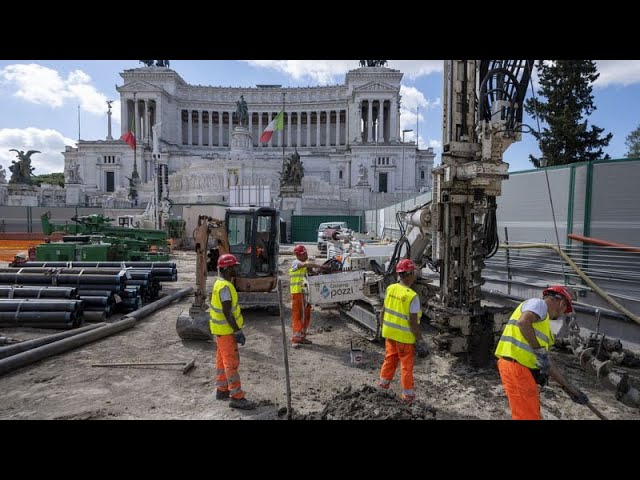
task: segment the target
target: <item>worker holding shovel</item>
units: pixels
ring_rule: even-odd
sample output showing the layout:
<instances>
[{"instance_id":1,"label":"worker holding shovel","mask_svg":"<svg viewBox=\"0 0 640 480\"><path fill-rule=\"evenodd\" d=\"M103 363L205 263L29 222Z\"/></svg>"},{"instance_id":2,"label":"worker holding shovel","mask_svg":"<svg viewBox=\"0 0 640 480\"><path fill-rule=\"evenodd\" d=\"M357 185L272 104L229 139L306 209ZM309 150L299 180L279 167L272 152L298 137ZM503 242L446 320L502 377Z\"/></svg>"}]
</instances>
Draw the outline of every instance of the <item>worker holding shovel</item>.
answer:
<instances>
[{"instance_id":1,"label":"worker holding shovel","mask_svg":"<svg viewBox=\"0 0 640 480\"><path fill-rule=\"evenodd\" d=\"M538 385L544 386L550 377L560 384L573 401L579 404L587 405L590 401L585 394L567 381L558 368L551 362L548 352L549 348L554 342L554 336L551 329L550 319L556 319L565 314L573 312L571 297L568 291L563 286L551 286L543 290L542 299L536 298L529 299L521 303L512 314L502 334L495 353L498 358L498 368L504 389L509 401L513 420L541 420Z\"/></svg>"}]
</instances>

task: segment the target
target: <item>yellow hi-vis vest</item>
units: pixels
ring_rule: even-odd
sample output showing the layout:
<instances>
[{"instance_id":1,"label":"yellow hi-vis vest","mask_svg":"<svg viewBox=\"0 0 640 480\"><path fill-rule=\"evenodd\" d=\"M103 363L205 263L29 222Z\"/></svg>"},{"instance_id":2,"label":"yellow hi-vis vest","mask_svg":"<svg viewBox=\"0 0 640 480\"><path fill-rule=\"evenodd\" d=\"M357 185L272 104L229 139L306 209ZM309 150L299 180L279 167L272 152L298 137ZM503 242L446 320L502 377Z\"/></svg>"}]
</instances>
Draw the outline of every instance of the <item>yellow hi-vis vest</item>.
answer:
<instances>
[{"instance_id":1,"label":"yellow hi-vis vest","mask_svg":"<svg viewBox=\"0 0 640 480\"><path fill-rule=\"evenodd\" d=\"M290 294L298 293L302 293L303 289L304 281L307 271L306 267L302 268L298 268L297 270L289 269L290 281Z\"/></svg>"},{"instance_id":2,"label":"yellow hi-vis vest","mask_svg":"<svg viewBox=\"0 0 640 480\"><path fill-rule=\"evenodd\" d=\"M209 311L210 315L210 330L213 335L228 335L234 333L232 328L229 324L223 312L222 306L222 302L220 298L220 292L224 287L228 287L231 295L231 312L238 326L242 329L243 323L243 318L240 307L238 303L238 296L235 288L232 283L222 278L217 278L213 287L211 300L212 310Z\"/></svg>"},{"instance_id":3,"label":"yellow hi-vis vest","mask_svg":"<svg viewBox=\"0 0 640 480\"><path fill-rule=\"evenodd\" d=\"M495 352L495 356L499 357L509 357L517 361L524 366L532 369L536 369L536 357L532 348L522 334L517 322L523 316L522 306L525 302L522 302L513 313L505 328L499 341ZM532 324L537 340L541 346L548 350L550 346L556 342L551 327L548 312L544 319L538 322L533 322Z\"/></svg>"},{"instance_id":4,"label":"yellow hi-vis vest","mask_svg":"<svg viewBox=\"0 0 640 480\"><path fill-rule=\"evenodd\" d=\"M390 339L407 344L415 344L416 339L410 328L409 318L410 314L410 304L412 300L418 293L400 283L396 283L387 288L385 297L382 330L382 337ZM422 312L419 310L417 320L419 325Z\"/></svg>"}]
</instances>

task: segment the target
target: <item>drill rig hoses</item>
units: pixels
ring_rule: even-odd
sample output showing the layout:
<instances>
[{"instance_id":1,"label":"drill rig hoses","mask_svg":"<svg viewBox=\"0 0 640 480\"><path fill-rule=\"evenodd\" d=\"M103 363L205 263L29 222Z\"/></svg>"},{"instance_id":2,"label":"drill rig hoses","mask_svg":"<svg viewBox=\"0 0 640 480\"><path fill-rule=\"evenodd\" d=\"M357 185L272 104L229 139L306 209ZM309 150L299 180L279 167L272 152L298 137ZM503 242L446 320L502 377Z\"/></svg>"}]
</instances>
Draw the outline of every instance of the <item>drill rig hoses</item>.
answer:
<instances>
[{"instance_id":1,"label":"drill rig hoses","mask_svg":"<svg viewBox=\"0 0 640 480\"><path fill-rule=\"evenodd\" d=\"M499 248L499 240L497 232L496 206L496 198L493 196L489 196L487 200L488 204L488 209L483 221L483 241L487 253L484 259L493 257Z\"/></svg>"}]
</instances>

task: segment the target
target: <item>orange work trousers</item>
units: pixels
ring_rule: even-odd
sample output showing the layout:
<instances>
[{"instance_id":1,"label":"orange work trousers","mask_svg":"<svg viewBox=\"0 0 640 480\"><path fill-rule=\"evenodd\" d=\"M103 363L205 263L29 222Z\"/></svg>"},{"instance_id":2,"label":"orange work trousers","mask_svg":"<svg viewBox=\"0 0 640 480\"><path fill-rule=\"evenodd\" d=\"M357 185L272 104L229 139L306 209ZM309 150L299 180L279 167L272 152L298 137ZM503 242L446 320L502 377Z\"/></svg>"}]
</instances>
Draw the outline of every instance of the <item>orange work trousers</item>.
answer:
<instances>
[{"instance_id":1,"label":"orange work trousers","mask_svg":"<svg viewBox=\"0 0 640 480\"><path fill-rule=\"evenodd\" d=\"M388 389L396 371L398 363L400 363L401 371L402 398L409 403L415 399L413 370L414 366L415 344L407 344L386 338L385 341L385 358L381 369L379 386L384 389Z\"/></svg>"},{"instance_id":2,"label":"orange work trousers","mask_svg":"<svg viewBox=\"0 0 640 480\"><path fill-rule=\"evenodd\" d=\"M240 377L238 373L238 369L240 361L237 343L234 334L227 335L216 335L217 346L216 353L216 389L223 392L229 391L230 397L236 399L242 399L245 395L241 388Z\"/></svg>"},{"instance_id":3,"label":"orange work trousers","mask_svg":"<svg viewBox=\"0 0 640 480\"><path fill-rule=\"evenodd\" d=\"M308 327L310 323L311 307L308 303L304 307L304 302L303 293L291 293L292 311L292 320L293 322L292 327L293 335L291 339L292 343L302 343L306 337ZM303 318L303 309L304 311L304 321Z\"/></svg>"},{"instance_id":4,"label":"orange work trousers","mask_svg":"<svg viewBox=\"0 0 640 480\"><path fill-rule=\"evenodd\" d=\"M505 360L500 358L497 363L503 386L509 402L513 420L541 420L540 405L538 387L530 369L517 362Z\"/></svg>"}]
</instances>

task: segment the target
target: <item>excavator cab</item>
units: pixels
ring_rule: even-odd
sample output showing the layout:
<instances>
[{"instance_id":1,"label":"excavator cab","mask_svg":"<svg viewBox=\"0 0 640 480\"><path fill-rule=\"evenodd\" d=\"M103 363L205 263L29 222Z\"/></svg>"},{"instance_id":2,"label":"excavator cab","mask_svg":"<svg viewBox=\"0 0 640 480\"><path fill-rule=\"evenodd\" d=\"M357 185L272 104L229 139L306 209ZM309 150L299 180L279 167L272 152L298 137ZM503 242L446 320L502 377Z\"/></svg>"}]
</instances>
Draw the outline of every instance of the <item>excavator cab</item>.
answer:
<instances>
[{"instance_id":1,"label":"excavator cab","mask_svg":"<svg viewBox=\"0 0 640 480\"><path fill-rule=\"evenodd\" d=\"M240 263L235 281L236 287L239 291L267 292L275 288L277 282L279 239L279 216L276 209L269 207L235 207L227 209L225 217L230 252L235 255Z\"/></svg>"}]
</instances>

